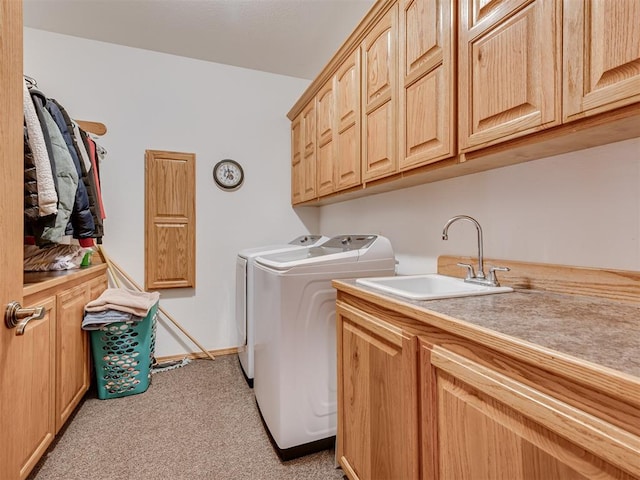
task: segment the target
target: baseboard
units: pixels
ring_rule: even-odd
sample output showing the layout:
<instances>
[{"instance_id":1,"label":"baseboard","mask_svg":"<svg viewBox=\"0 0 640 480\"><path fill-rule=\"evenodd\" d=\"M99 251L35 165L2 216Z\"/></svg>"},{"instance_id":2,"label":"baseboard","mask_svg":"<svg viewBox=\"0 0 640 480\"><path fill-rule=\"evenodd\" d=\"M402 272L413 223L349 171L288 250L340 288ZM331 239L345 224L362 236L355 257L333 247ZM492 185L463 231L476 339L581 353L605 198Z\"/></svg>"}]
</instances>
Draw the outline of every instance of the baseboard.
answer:
<instances>
[{"instance_id":1,"label":"baseboard","mask_svg":"<svg viewBox=\"0 0 640 480\"><path fill-rule=\"evenodd\" d=\"M195 359L208 359L209 357L203 352L192 352L180 354L167 356L155 357L157 362L160 363L168 361L180 360L184 358ZM239 348L235 347L230 348L215 350L208 351L215 357L227 355L237 354Z\"/></svg>"}]
</instances>

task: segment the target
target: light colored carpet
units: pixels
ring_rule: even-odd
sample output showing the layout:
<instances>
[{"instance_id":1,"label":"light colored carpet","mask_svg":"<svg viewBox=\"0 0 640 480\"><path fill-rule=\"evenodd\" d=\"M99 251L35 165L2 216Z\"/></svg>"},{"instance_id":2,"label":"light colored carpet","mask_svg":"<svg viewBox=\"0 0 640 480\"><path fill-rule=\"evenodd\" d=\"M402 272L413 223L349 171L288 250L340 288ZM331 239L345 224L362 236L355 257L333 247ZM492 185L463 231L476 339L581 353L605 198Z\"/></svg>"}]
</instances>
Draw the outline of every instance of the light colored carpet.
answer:
<instances>
[{"instance_id":1,"label":"light colored carpet","mask_svg":"<svg viewBox=\"0 0 640 480\"><path fill-rule=\"evenodd\" d=\"M144 480L161 479L165 480L198 479L314 480L343 479L343 470L334 468L334 450L329 450L281 463L272 447L259 416L252 390L246 385L236 355L228 355L212 360L197 360L183 367L154 374L149 388L146 393L102 401L90 394L53 448L43 459L30 476L31 480L86 480Z\"/></svg>"}]
</instances>

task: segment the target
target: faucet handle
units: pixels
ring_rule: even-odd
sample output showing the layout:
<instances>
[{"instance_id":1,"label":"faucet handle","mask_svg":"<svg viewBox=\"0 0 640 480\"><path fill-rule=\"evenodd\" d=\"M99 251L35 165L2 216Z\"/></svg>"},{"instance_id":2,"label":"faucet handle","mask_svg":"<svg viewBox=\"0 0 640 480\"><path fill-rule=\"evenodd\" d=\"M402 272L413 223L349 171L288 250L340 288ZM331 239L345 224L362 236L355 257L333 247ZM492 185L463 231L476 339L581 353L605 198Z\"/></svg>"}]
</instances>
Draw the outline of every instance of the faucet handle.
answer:
<instances>
[{"instance_id":1,"label":"faucet handle","mask_svg":"<svg viewBox=\"0 0 640 480\"><path fill-rule=\"evenodd\" d=\"M492 266L489 270L488 280L495 286L500 286L497 277L495 273L497 271L501 271L505 272L510 271L510 267L499 267Z\"/></svg>"},{"instance_id":2,"label":"faucet handle","mask_svg":"<svg viewBox=\"0 0 640 480\"><path fill-rule=\"evenodd\" d=\"M475 273L474 268L471 264L461 263L457 263L457 266L463 267L467 268L467 272L466 279L471 279L475 278Z\"/></svg>"}]
</instances>

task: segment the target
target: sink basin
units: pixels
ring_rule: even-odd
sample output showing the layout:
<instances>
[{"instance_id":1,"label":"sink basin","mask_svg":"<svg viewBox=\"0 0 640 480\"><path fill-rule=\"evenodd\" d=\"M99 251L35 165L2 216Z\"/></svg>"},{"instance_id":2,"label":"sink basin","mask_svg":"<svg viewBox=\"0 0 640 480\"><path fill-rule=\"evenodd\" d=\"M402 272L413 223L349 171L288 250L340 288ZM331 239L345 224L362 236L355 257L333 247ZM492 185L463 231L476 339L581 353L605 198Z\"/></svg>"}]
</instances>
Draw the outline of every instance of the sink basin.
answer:
<instances>
[{"instance_id":1,"label":"sink basin","mask_svg":"<svg viewBox=\"0 0 640 480\"><path fill-rule=\"evenodd\" d=\"M360 278L356 280L357 284L369 287L409 299L416 300L426 300L461 297L513 292L511 287L495 287L479 285L466 282L462 279L436 274L423 274L419 275L384 277Z\"/></svg>"}]
</instances>

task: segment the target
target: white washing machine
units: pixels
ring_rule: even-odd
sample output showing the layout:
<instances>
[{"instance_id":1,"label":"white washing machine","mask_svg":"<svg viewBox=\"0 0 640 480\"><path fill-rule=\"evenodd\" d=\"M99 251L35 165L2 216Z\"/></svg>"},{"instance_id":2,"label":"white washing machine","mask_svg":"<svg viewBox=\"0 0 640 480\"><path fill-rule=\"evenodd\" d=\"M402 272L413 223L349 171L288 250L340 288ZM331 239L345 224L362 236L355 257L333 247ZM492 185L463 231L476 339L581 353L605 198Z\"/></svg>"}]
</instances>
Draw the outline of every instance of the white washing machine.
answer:
<instances>
[{"instance_id":1,"label":"white washing machine","mask_svg":"<svg viewBox=\"0 0 640 480\"><path fill-rule=\"evenodd\" d=\"M256 325L254 391L260 412L281 458L285 460L330 447L334 442L336 432L337 402L335 309L336 291L331 285L331 279L394 275L395 260L391 244L387 238L374 235L344 235L329 239L320 246L261 256L256 259L254 276Z\"/></svg>"},{"instance_id":2,"label":"white washing machine","mask_svg":"<svg viewBox=\"0 0 640 480\"><path fill-rule=\"evenodd\" d=\"M239 347L238 357L246 379L249 385L253 387L254 369L254 326L252 301L253 297L253 269L255 258L260 255L288 251L321 244L329 238L318 235L302 235L285 244L271 245L241 250L237 255L236 264L236 300L235 305L237 330Z\"/></svg>"}]
</instances>

